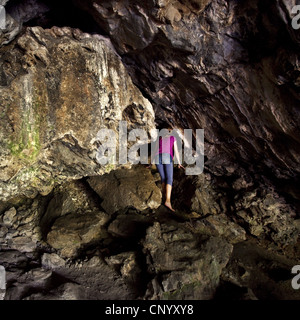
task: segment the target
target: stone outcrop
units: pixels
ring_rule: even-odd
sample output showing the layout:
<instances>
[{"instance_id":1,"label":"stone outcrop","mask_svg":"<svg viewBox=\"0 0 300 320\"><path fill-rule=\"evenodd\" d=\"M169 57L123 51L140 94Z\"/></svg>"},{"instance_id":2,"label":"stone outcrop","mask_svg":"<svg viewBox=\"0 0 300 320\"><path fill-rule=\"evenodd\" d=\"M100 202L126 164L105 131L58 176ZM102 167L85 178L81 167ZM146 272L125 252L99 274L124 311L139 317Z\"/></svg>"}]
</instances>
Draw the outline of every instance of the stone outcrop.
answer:
<instances>
[{"instance_id":1,"label":"stone outcrop","mask_svg":"<svg viewBox=\"0 0 300 320\"><path fill-rule=\"evenodd\" d=\"M105 231L102 227L108 220L107 214L100 212L88 213L82 215L74 213L56 219L50 231L47 236L47 241L53 248L61 250L61 255L64 257L73 257L77 255L77 251L85 246L87 246L99 242L107 237Z\"/></svg>"},{"instance_id":2,"label":"stone outcrop","mask_svg":"<svg viewBox=\"0 0 300 320\"><path fill-rule=\"evenodd\" d=\"M292 207L284 201L284 199L274 192L266 190L261 197L257 197L258 190L253 190L255 191L245 193L242 199L236 199L236 212L237 216L241 217L248 226L247 228L251 234L257 237L263 237L267 236L272 238L275 243L280 243L284 246L293 243L295 244L299 235L294 219L296 217L296 213ZM240 208L244 208L241 211Z\"/></svg>"},{"instance_id":3,"label":"stone outcrop","mask_svg":"<svg viewBox=\"0 0 300 320\"><path fill-rule=\"evenodd\" d=\"M160 224L157 222L150 228L147 231L144 244L144 249L148 255L149 267L149 272L154 274L155 276L150 285L146 294L151 299L194 299L207 300L213 298L216 289L219 283L219 278L223 269L226 265L228 261L233 248L232 245L221 239L213 237L206 241L194 235L184 228L171 225ZM158 291L156 283L158 283L157 277L161 278L161 287Z\"/></svg>"},{"instance_id":4,"label":"stone outcrop","mask_svg":"<svg viewBox=\"0 0 300 320\"><path fill-rule=\"evenodd\" d=\"M90 13L110 37L117 51L122 57L134 81L153 102L157 119L163 119L178 128L205 128L205 149L206 163L214 173L226 175L233 168L240 167L260 175L267 175L280 187L283 181L290 186L289 193L299 200L295 187L291 186L299 173L299 82L299 71L298 56L300 39L298 31L292 28L292 7L297 4L295 0L266 1L258 0L242 3L238 1L159 1L143 2L132 0L95 2L76 0L76 5Z\"/></svg>"},{"instance_id":5,"label":"stone outcrop","mask_svg":"<svg viewBox=\"0 0 300 320\"><path fill-rule=\"evenodd\" d=\"M154 114L151 104L142 95L132 82L118 55L113 50L109 40L102 37L92 37L79 31L68 28L54 28L47 30L37 27L27 29L25 33L6 47L0 49L1 88L0 109L1 120L0 125L1 151L0 200L6 200L20 194L33 197L39 192L44 195L48 194L58 182L106 172L113 168L112 165L106 167L99 164L97 158L99 143L97 134L100 129L105 128L114 130L118 138L119 120L126 120L129 126L133 123L149 132L154 126Z\"/></svg>"},{"instance_id":6,"label":"stone outcrop","mask_svg":"<svg viewBox=\"0 0 300 320\"><path fill-rule=\"evenodd\" d=\"M191 227L194 233L205 234L210 236L214 236L221 237L225 239L230 243L235 244L233 243L238 243L246 240L246 231L239 225L229 220L229 219L225 214L218 215L211 215L203 219L191 222Z\"/></svg>"},{"instance_id":7,"label":"stone outcrop","mask_svg":"<svg viewBox=\"0 0 300 320\"><path fill-rule=\"evenodd\" d=\"M112 213L130 206L141 211L148 209L146 208L155 209L161 205L161 192L154 182L150 171L144 167L137 167L130 171L125 171L121 169L113 171L106 175L93 177L88 178L88 182L94 190L103 200L100 205L105 209L105 211L112 214Z\"/></svg>"}]
</instances>

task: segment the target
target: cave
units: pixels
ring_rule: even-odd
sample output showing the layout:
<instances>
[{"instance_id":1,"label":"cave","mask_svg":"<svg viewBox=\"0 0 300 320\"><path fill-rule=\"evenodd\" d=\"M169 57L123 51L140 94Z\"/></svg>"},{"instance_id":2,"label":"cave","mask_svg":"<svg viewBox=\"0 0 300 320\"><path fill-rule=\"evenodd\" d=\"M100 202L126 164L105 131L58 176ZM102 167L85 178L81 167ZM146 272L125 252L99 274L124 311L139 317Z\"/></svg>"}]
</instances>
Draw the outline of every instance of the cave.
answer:
<instances>
[{"instance_id":1,"label":"cave","mask_svg":"<svg viewBox=\"0 0 300 320\"><path fill-rule=\"evenodd\" d=\"M241 1L235 0L154 0L142 2L135 0L54 0L2 0L0 4L0 12L5 12L5 28L0 29L0 269L0 300L7 300L262 300L300 300L292 269L299 264L300 196L299 188L300 154L299 54L300 36L297 17L298 0ZM148 138L143 150L151 151L151 130L162 126L174 128L182 135L185 129L193 129L193 138L190 145L197 156L197 129L204 130L204 160L202 173L191 175L175 165L172 194L173 214L164 204L161 179L155 165L147 167L145 163L117 163L114 154L108 154L109 163L98 163L102 129L107 128L116 134L116 151L119 156L124 152L118 128L120 121L126 121L128 132L133 129L143 130ZM135 143L132 139L125 148L129 150ZM182 158L185 169L190 167Z\"/></svg>"}]
</instances>

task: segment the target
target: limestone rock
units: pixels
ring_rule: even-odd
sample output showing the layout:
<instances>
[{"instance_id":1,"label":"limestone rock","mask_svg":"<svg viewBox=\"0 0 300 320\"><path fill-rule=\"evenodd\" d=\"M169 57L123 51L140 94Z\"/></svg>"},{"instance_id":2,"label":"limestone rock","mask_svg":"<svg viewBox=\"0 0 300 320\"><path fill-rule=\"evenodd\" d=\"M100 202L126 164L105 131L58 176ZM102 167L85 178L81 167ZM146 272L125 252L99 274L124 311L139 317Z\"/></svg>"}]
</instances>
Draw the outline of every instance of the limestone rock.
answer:
<instances>
[{"instance_id":1,"label":"limestone rock","mask_svg":"<svg viewBox=\"0 0 300 320\"><path fill-rule=\"evenodd\" d=\"M204 216L208 214L218 214L226 212L226 199L225 195L218 190L216 186L216 181L211 181L211 176L208 174L202 174L197 177L195 184L196 188L195 193L191 200L191 209Z\"/></svg>"},{"instance_id":2,"label":"limestone rock","mask_svg":"<svg viewBox=\"0 0 300 320\"><path fill-rule=\"evenodd\" d=\"M234 244L246 240L246 231L240 226L238 224L231 221L229 219L224 213L219 215L212 215L200 220L198 220L191 222L191 227L193 231L197 233L204 234L212 236L217 236L226 239L228 242Z\"/></svg>"},{"instance_id":3,"label":"limestone rock","mask_svg":"<svg viewBox=\"0 0 300 320\"><path fill-rule=\"evenodd\" d=\"M44 253L41 260L41 263L44 268L52 269L52 270L57 268L64 267L65 265L65 260L63 259L58 255L54 253L50 254L48 253Z\"/></svg>"},{"instance_id":4,"label":"limestone rock","mask_svg":"<svg viewBox=\"0 0 300 320\"><path fill-rule=\"evenodd\" d=\"M48 286L46 285L48 285L52 275L52 271L51 270L47 270L40 268L35 268L37 269L30 270L26 275L27 278L30 279L31 283L32 281L36 287Z\"/></svg>"},{"instance_id":5,"label":"limestone rock","mask_svg":"<svg viewBox=\"0 0 300 320\"><path fill-rule=\"evenodd\" d=\"M97 199L92 195L92 191L84 182L79 180L75 180L58 186L59 187L55 188L50 200L48 202L47 207L39 223L41 227L43 234L47 232L49 228L55 219L61 216L74 212L80 212L97 211L98 209Z\"/></svg>"},{"instance_id":6,"label":"limestone rock","mask_svg":"<svg viewBox=\"0 0 300 320\"><path fill-rule=\"evenodd\" d=\"M113 213L121 209L128 207L133 207L138 210L142 211L148 208L155 209L161 205L161 192L156 185L149 170L142 166L138 166L131 170L116 170L108 174L101 176L90 177L88 181L91 186L103 200L101 205L106 212Z\"/></svg>"},{"instance_id":7,"label":"limestone rock","mask_svg":"<svg viewBox=\"0 0 300 320\"><path fill-rule=\"evenodd\" d=\"M25 253L21 253L20 251L15 250L11 250L9 251L1 251L0 254L1 264L2 264L6 266L13 264L21 268L25 268L27 266L28 260Z\"/></svg>"},{"instance_id":8,"label":"limestone rock","mask_svg":"<svg viewBox=\"0 0 300 320\"><path fill-rule=\"evenodd\" d=\"M5 28L0 28L0 46L5 45L11 42L21 32L23 23L35 18L40 15L50 10L45 4L40 2L37 0L25 0L14 5L10 5L5 7L6 24ZM1 1L0 4L3 6L7 5L7 1Z\"/></svg>"},{"instance_id":9,"label":"limestone rock","mask_svg":"<svg viewBox=\"0 0 300 320\"><path fill-rule=\"evenodd\" d=\"M207 240L202 239L180 227L161 225L157 222L148 229L144 244L144 249L149 253L148 265L149 271L158 274L162 274L162 290L158 290L153 287L153 280L149 285L147 294L153 299L211 299L213 296L219 284L221 272L228 262L233 249L233 246L221 238L212 237Z\"/></svg>"},{"instance_id":10,"label":"limestone rock","mask_svg":"<svg viewBox=\"0 0 300 320\"><path fill-rule=\"evenodd\" d=\"M17 250L21 252L33 252L35 251L37 246L37 242L28 237L24 236L19 236L15 237L11 238L13 239L8 240L9 246L11 248Z\"/></svg>"},{"instance_id":11,"label":"limestone rock","mask_svg":"<svg viewBox=\"0 0 300 320\"><path fill-rule=\"evenodd\" d=\"M141 269L137 261L136 253L134 252L126 252L113 256L111 256L105 260L110 265L114 266L115 269L120 273L122 277L128 284L133 286L133 287L137 288L139 287L141 282L142 282L141 275Z\"/></svg>"},{"instance_id":12,"label":"limestone rock","mask_svg":"<svg viewBox=\"0 0 300 320\"><path fill-rule=\"evenodd\" d=\"M98 242L107 237L107 233L102 227L108 220L108 214L101 212L93 212L84 214L72 213L61 217L56 220L47 236L47 241L53 248L61 250L61 255L65 257L75 257L78 252L78 250L85 246Z\"/></svg>"},{"instance_id":13,"label":"limestone rock","mask_svg":"<svg viewBox=\"0 0 300 320\"><path fill-rule=\"evenodd\" d=\"M254 242L241 242L236 245L230 260L223 271L222 280L235 286L237 288L232 287L227 289L222 296L218 297L218 299L232 299L237 289L241 290L242 289L246 292L252 293L248 299L264 300L268 298L275 300L300 300L300 295L299 291L293 289L291 285L291 268L297 263L297 259L289 259L285 256L277 254L271 253L269 248L263 248L259 246Z\"/></svg>"},{"instance_id":14,"label":"limestone rock","mask_svg":"<svg viewBox=\"0 0 300 320\"><path fill-rule=\"evenodd\" d=\"M61 285L57 288L47 293L43 293L41 292L32 294L23 299L24 300L80 300L85 299L85 295L82 289L79 284L73 283L66 283Z\"/></svg>"},{"instance_id":15,"label":"limestone rock","mask_svg":"<svg viewBox=\"0 0 300 320\"><path fill-rule=\"evenodd\" d=\"M297 241L299 233L293 222L296 214L293 208L281 197L276 192L271 192L266 189L261 196L257 196L258 190L246 193L239 199L237 200L235 204L238 216L248 223L248 229L250 233L259 238L263 238L269 236L272 238L275 243L285 246L291 244L295 244Z\"/></svg>"},{"instance_id":16,"label":"limestone rock","mask_svg":"<svg viewBox=\"0 0 300 320\"><path fill-rule=\"evenodd\" d=\"M227 212L228 200L228 196L225 190L229 190L230 188L225 180L221 179L217 176L211 174L205 170L203 173L197 176L186 176L184 172L177 170L173 173L175 177L174 181L173 192L174 206L186 211L192 211L198 214L199 216L214 215L222 214Z\"/></svg>"},{"instance_id":17,"label":"limestone rock","mask_svg":"<svg viewBox=\"0 0 300 320\"><path fill-rule=\"evenodd\" d=\"M4 213L3 220L4 225L8 227L11 227L17 218L16 216L17 212L15 208L13 207L11 208L7 211Z\"/></svg>"},{"instance_id":18,"label":"limestone rock","mask_svg":"<svg viewBox=\"0 0 300 320\"><path fill-rule=\"evenodd\" d=\"M220 277L222 270L227 265L232 248L231 249L225 246L220 248L227 250L222 253L226 256L225 263L216 259L210 260L209 256L204 256L204 261L195 262L187 272L176 271L162 276L162 282L163 292L160 293L161 298L165 300L187 300L191 299L200 300L212 300L220 281ZM213 248L211 252L206 254L211 255L217 249ZM216 243L212 244L217 247L220 243ZM206 258L209 261L205 261Z\"/></svg>"},{"instance_id":19,"label":"limestone rock","mask_svg":"<svg viewBox=\"0 0 300 320\"><path fill-rule=\"evenodd\" d=\"M299 250L299 179L300 138L299 113L299 55L300 33L292 27L292 9L297 0L264 1L159 0L152 1L124 0L73 0L54 5L49 0L50 15L46 15L47 7L38 0L12 1L0 0L0 4L8 7L6 28L0 31L0 217L0 264L6 267L7 283L6 299L173 299L299 299L299 292L291 287L291 266L298 264ZM98 160L99 128L110 128L118 135L118 121L127 120L129 128L142 128L148 132L154 125L154 116L158 125L164 121L179 129L200 128L205 130L205 171L198 177L188 177L175 170L173 201L176 208L184 209L182 215L170 215L163 207L153 212L160 204L161 196L151 177L143 168L119 172L117 164L100 165ZM56 14L63 6L70 12L76 9L80 14L80 20L76 15L67 20L68 24L78 26L81 30L68 27L47 27L62 24ZM99 193L99 203L91 198L84 180L69 182L91 176L90 185ZM152 218L143 214L144 208L151 208ZM67 265L55 252L69 259ZM139 296L135 287L137 283L141 284ZM294 260L284 261L284 256L292 256ZM100 202L108 213L100 212Z\"/></svg>"},{"instance_id":20,"label":"limestone rock","mask_svg":"<svg viewBox=\"0 0 300 320\"><path fill-rule=\"evenodd\" d=\"M241 4L239 1L153 1L149 2L105 0L93 5L94 1L77 0L76 4L85 11L89 12L110 37L116 49L122 56L135 82L152 98L157 119L164 120L178 128L205 128L205 156L212 171L226 173L226 167L238 164L249 171L265 174L267 167L273 177L293 180L299 173L299 88L298 48L300 41L299 32L291 27L292 9L296 4L296 0L291 0L270 3L267 10L263 9L265 4L264 0L257 0Z\"/></svg>"},{"instance_id":21,"label":"limestone rock","mask_svg":"<svg viewBox=\"0 0 300 320\"><path fill-rule=\"evenodd\" d=\"M54 27L48 31L38 27L32 27L10 44L11 49L0 48L0 116L1 160L0 183L0 199L5 200L20 194L33 198L39 193L48 195L57 183L85 176L105 173L108 169L100 165L97 159L99 144L98 131L103 128L114 130L118 138L119 120L126 120L129 127L132 123L148 132L154 127L154 113L150 102L144 97L133 83L118 55L114 51L108 39L101 37L87 35L75 29ZM128 107L132 112L126 112Z\"/></svg>"},{"instance_id":22,"label":"limestone rock","mask_svg":"<svg viewBox=\"0 0 300 320\"><path fill-rule=\"evenodd\" d=\"M85 295L82 289L79 284L73 283L67 283L62 285L57 289L57 290L59 294L56 295L56 299L54 300L81 300L85 298Z\"/></svg>"}]
</instances>

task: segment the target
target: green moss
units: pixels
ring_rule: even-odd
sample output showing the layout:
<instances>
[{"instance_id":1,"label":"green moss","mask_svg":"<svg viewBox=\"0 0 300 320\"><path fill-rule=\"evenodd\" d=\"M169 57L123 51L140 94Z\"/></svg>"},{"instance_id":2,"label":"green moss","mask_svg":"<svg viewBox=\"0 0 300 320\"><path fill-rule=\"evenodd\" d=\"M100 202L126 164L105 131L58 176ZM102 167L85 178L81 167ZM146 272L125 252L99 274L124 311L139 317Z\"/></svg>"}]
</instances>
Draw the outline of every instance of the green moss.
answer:
<instances>
[{"instance_id":1,"label":"green moss","mask_svg":"<svg viewBox=\"0 0 300 320\"><path fill-rule=\"evenodd\" d=\"M105 166L105 173L109 173L110 171L115 170L116 166L115 164L115 160L114 156L111 156L109 163Z\"/></svg>"},{"instance_id":2,"label":"green moss","mask_svg":"<svg viewBox=\"0 0 300 320\"><path fill-rule=\"evenodd\" d=\"M40 150L41 145L40 144L40 119L38 111L39 109L37 103L33 109L29 109L25 114L21 125L21 129L17 137L8 143L9 149L12 155L19 159L23 160L26 162L31 162L35 160Z\"/></svg>"},{"instance_id":3,"label":"green moss","mask_svg":"<svg viewBox=\"0 0 300 320\"><path fill-rule=\"evenodd\" d=\"M39 169L38 167L30 166L32 167L25 168L18 172L18 174L14 177L15 181L21 181L21 182L25 180L31 180L38 175L39 171Z\"/></svg>"}]
</instances>

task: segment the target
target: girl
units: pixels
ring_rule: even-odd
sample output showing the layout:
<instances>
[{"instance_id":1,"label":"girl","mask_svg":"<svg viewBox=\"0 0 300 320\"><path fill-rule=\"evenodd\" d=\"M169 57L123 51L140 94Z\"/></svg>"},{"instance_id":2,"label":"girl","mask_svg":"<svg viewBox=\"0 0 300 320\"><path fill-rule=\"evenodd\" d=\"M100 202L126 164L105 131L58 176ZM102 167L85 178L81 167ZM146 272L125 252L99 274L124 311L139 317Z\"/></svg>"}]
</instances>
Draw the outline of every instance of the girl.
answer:
<instances>
[{"instance_id":1,"label":"girl","mask_svg":"<svg viewBox=\"0 0 300 320\"><path fill-rule=\"evenodd\" d=\"M172 211L176 211L172 208L171 201L171 197L173 178L173 167L174 153L178 163L178 168L184 168L180 163L178 148L175 136L171 135L172 129L170 126L167 130L163 136L156 140L154 156L156 166L159 172L161 177L162 189L162 193L166 200L165 201L164 205ZM153 162L153 158L151 162Z\"/></svg>"}]
</instances>

